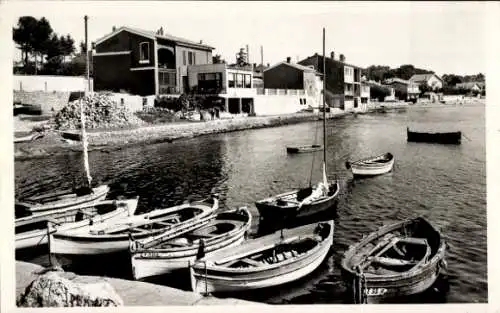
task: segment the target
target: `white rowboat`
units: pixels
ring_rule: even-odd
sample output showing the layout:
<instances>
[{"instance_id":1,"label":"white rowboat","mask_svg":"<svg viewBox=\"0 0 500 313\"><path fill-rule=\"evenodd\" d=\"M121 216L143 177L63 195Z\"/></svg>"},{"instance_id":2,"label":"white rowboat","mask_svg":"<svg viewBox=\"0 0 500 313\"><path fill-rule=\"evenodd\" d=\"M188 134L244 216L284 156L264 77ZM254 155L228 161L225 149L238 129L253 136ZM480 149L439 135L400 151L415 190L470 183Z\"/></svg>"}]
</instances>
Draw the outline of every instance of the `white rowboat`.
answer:
<instances>
[{"instance_id":1,"label":"white rowboat","mask_svg":"<svg viewBox=\"0 0 500 313\"><path fill-rule=\"evenodd\" d=\"M389 172L393 169L394 161L394 156L390 153L386 153L377 156L364 159L353 162L346 162L346 168L352 171L353 175L358 176L372 176L384 174Z\"/></svg>"}]
</instances>

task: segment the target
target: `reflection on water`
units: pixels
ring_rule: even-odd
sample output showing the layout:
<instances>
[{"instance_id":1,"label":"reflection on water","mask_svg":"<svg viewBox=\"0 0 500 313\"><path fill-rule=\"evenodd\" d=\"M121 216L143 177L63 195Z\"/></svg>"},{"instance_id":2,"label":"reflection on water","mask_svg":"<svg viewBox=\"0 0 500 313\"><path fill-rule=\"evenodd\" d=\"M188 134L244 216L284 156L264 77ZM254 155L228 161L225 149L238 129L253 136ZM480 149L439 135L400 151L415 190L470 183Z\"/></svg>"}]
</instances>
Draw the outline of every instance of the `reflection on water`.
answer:
<instances>
[{"instance_id":1,"label":"reflection on water","mask_svg":"<svg viewBox=\"0 0 500 313\"><path fill-rule=\"evenodd\" d=\"M420 297L404 300L414 302L487 302L486 190L484 106L423 109L412 108L405 113L378 114L328 121L328 176L342 178L344 190L338 207L334 246L328 259L315 272L301 280L279 288L233 296L272 303L341 303L350 301L343 298L344 287L340 277L339 262L346 248L384 223L424 214L439 229L451 246L448 252L448 273L442 280L448 282L449 292L424 298ZM322 151L311 154L287 155L285 145L311 143L319 126L318 141L322 140L321 123L305 123L295 125L206 136L177 142L133 147L109 153L91 152L90 159L92 176L97 180L110 181L110 197L121 195L140 196L139 211L145 211L182 203L187 197L204 198L212 192L220 193L222 209L247 205L254 216L252 229L255 233L258 228L258 213L253 204L255 200L309 184L313 156L317 161L312 169L312 182L320 180ZM50 159L16 162L16 195L20 197L55 189L70 187L75 176L83 175L79 155L56 156ZM383 176L353 181L344 164L347 159L351 160L390 151L396 158L394 172ZM406 142L406 127L429 129L438 125L440 129L460 129L466 137L460 146L452 146ZM121 259L123 270L108 275L128 277L128 260ZM76 272L97 273L102 264L93 261L92 265ZM45 257L29 257L39 263L47 262ZM167 283L177 279L164 278L162 283Z\"/></svg>"}]
</instances>

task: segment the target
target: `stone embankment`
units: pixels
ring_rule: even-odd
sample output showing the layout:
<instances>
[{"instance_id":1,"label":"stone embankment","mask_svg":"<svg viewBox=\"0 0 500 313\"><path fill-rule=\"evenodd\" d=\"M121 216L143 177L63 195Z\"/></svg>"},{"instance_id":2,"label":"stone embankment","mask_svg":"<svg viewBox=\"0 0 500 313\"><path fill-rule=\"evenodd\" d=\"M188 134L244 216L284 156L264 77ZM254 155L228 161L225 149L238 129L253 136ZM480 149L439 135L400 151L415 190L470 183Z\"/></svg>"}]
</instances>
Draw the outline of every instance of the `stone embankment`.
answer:
<instances>
[{"instance_id":1,"label":"stone embankment","mask_svg":"<svg viewBox=\"0 0 500 313\"><path fill-rule=\"evenodd\" d=\"M49 272L44 267L34 264L16 261L16 302L18 306L30 307L49 306L156 306L179 305L233 305L237 304L250 305L259 305L261 304L237 299L208 297L195 293L143 282L96 276L81 276L68 272Z\"/></svg>"}]
</instances>

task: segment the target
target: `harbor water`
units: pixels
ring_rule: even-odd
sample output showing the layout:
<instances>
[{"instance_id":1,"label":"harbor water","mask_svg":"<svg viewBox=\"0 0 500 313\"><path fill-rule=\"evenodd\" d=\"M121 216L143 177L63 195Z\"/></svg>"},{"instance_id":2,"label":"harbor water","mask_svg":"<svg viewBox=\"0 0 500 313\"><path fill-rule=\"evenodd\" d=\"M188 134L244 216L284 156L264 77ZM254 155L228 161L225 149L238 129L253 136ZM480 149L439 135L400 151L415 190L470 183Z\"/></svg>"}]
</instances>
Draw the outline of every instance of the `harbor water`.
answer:
<instances>
[{"instance_id":1,"label":"harbor water","mask_svg":"<svg viewBox=\"0 0 500 313\"><path fill-rule=\"evenodd\" d=\"M401 300L407 302L487 302L487 245L485 111L484 105L409 108L406 112L362 115L327 121L328 144L327 155L328 177L342 179L343 190L336 217L334 245L326 261L312 274L298 281L269 290L229 295L238 298L269 303L317 304L322 303L349 303L344 294L345 288L340 275L340 259L349 246L384 224L419 215L423 215L441 231L449 246L447 253L448 269L426 296L417 297ZM211 135L168 143L131 147L109 152L90 152L89 159L93 179L110 182L110 198L123 194L127 196L140 196L138 211L143 212L182 203L186 198L199 199L207 197L211 192L219 192L223 209L247 205L254 215L252 233L258 233L258 212L253 204L256 200L310 184L311 175L313 184L321 179L322 152L288 155L284 146L322 142L321 121L279 127ZM43 159L15 162L16 197L20 198L43 192L72 187L74 178L83 176L80 154L74 154ZM391 151L396 160L393 172L379 177L353 180L344 162ZM413 130L461 130L464 135L461 145L444 145L406 142L406 126ZM130 278L129 260L125 258L111 261L87 263L83 266L73 267L69 262L68 269L78 273ZM188 289L188 277L181 274L178 278L166 277L155 279L156 283ZM47 252L30 252L16 257L22 260L47 265Z\"/></svg>"}]
</instances>

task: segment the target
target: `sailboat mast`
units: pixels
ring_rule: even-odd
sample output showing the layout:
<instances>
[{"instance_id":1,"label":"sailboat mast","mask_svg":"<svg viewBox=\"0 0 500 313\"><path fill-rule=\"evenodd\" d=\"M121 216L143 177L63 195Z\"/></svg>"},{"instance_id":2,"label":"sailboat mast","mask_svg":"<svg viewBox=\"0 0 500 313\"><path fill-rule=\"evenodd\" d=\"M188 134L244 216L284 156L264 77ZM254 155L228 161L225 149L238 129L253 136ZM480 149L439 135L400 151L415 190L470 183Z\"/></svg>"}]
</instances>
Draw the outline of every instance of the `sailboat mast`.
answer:
<instances>
[{"instance_id":1,"label":"sailboat mast","mask_svg":"<svg viewBox=\"0 0 500 313\"><path fill-rule=\"evenodd\" d=\"M323 159L326 169L326 152L327 148L326 127L326 79L326 74L325 67L326 69L325 52L325 28L323 28L323 138L324 144L323 155Z\"/></svg>"},{"instance_id":2,"label":"sailboat mast","mask_svg":"<svg viewBox=\"0 0 500 313\"><path fill-rule=\"evenodd\" d=\"M90 176L90 172L88 158L88 146L87 137L85 129L85 118L82 101L80 98L79 102L80 102L81 124L81 132L83 148L83 161L86 174L88 183L88 187L91 188L91 183L92 177Z\"/></svg>"}]
</instances>

